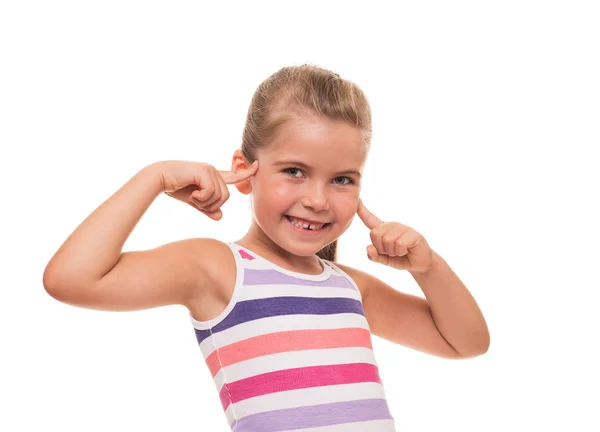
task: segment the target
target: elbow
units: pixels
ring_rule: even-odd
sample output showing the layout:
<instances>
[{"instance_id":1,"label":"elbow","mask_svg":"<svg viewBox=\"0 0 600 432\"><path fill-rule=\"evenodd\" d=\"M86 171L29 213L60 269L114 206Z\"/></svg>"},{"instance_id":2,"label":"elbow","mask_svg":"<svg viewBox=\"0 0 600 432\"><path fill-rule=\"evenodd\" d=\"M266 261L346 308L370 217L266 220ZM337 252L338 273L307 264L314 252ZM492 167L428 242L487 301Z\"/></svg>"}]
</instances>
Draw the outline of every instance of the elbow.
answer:
<instances>
[{"instance_id":1,"label":"elbow","mask_svg":"<svg viewBox=\"0 0 600 432\"><path fill-rule=\"evenodd\" d=\"M473 358L484 355L488 352L490 345L490 333L486 330L470 335L466 340L462 340L460 344L451 345L456 352L458 357L462 359L466 359Z\"/></svg>"},{"instance_id":2,"label":"elbow","mask_svg":"<svg viewBox=\"0 0 600 432\"><path fill-rule=\"evenodd\" d=\"M48 295L57 300L63 302L67 292L70 285L60 274L55 271L50 267L46 267L43 276L42 283L45 290Z\"/></svg>"},{"instance_id":3,"label":"elbow","mask_svg":"<svg viewBox=\"0 0 600 432\"><path fill-rule=\"evenodd\" d=\"M55 298L55 294L57 290L57 286L56 277L50 270L49 266L47 266L44 271L42 279L42 283L45 290L51 297Z\"/></svg>"},{"instance_id":4,"label":"elbow","mask_svg":"<svg viewBox=\"0 0 600 432\"><path fill-rule=\"evenodd\" d=\"M44 272L43 277L42 283L46 293L51 297L57 300L61 301L62 296L60 287L61 285L56 275L46 269Z\"/></svg>"}]
</instances>

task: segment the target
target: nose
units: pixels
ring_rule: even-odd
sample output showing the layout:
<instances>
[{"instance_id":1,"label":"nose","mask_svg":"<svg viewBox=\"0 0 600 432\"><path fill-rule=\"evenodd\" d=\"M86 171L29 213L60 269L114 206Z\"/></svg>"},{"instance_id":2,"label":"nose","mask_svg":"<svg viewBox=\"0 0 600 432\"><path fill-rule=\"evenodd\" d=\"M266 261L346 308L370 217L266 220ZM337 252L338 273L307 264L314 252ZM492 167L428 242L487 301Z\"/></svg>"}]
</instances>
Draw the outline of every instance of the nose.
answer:
<instances>
[{"instance_id":1,"label":"nose","mask_svg":"<svg viewBox=\"0 0 600 432\"><path fill-rule=\"evenodd\" d=\"M329 206L328 193L327 187L322 185L318 182L311 182L307 187L304 193L301 201L304 207L312 208L316 212L329 210Z\"/></svg>"}]
</instances>

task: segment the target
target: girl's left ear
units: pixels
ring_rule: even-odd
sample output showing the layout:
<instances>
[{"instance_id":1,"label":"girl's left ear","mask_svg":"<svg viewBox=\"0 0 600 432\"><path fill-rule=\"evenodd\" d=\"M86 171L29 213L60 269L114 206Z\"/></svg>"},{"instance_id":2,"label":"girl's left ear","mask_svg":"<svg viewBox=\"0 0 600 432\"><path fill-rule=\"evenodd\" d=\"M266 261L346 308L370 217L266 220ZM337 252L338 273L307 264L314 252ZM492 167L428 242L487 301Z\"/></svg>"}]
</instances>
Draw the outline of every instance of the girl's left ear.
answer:
<instances>
[{"instance_id":1,"label":"girl's left ear","mask_svg":"<svg viewBox=\"0 0 600 432\"><path fill-rule=\"evenodd\" d=\"M241 150L242 149L237 149L234 153L232 160L232 165L231 170L235 172L242 169L251 166L246 161ZM251 177L243 181L235 183L235 187L243 194L250 194L252 190L251 183Z\"/></svg>"}]
</instances>

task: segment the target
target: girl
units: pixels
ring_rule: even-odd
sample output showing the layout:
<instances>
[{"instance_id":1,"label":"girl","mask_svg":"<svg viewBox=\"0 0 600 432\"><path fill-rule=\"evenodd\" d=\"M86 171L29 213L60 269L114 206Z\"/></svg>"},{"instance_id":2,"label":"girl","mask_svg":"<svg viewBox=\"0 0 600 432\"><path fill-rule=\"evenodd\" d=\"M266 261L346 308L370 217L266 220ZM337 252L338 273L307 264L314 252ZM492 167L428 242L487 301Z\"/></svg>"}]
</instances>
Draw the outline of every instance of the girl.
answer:
<instances>
[{"instance_id":1,"label":"girl","mask_svg":"<svg viewBox=\"0 0 600 432\"><path fill-rule=\"evenodd\" d=\"M356 85L334 73L312 65L282 68L262 83L252 98L240 148L234 152L231 171L219 171L207 163L168 160L146 166L80 224L51 259L44 272L44 287L51 296L64 303L101 310L137 310L175 304L186 305L201 351L213 378L230 428L238 432L297 430L343 431L395 431L395 423L389 409L372 348L370 334L440 357L467 358L486 353L490 339L484 318L470 292L419 232L398 222L383 222L367 209L360 199L361 177L371 140L371 112L366 97ZM121 252L126 239L160 192L188 204L214 220L222 219L221 207L229 197L228 184L251 196L253 219L246 236L232 243L208 238L194 238L170 243L151 250ZM356 213L370 230L369 259L400 270L408 270L425 293L425 298L399 292L372 275L336 262L336 240L346 231Z\"/></svg>"}]
</instances>

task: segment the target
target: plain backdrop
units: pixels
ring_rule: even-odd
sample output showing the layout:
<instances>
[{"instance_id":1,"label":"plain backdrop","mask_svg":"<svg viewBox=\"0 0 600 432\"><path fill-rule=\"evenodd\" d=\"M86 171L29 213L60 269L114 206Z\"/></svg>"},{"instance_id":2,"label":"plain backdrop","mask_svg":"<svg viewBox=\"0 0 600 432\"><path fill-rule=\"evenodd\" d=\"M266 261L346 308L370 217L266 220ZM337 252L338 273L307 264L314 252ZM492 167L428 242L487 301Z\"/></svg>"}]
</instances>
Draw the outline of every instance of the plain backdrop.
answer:
<instances>
[{"instance_id":1,"label":"plain backdrop","mask_svg":"<svg viewBox=\"0 0 600 432\"><path fill-rule=\"evenodd\" d=\"M468 431L599 430L598 397L599 204L600 86L600 14L594 1L414 2L288 2L4 1L0 6L0 128L1 204L0 375L1 431L228 431L217 393L198 346L186 308L173 306L134 312L106 312L73 307L54 300L43 290L42 275L47 262L77 225L145 165L164 159L197 160L230 170L233 151L238 148L250 99L259 83L283 66L310 63L325 67L358 84L368 96L373 114L373 142L364 173L362 197L368 208L383 220L394 220L417 229L458 274L477 300L490 327L491 345L486 355L468 360L448 360L424 354L373 336L374 348L390 407L399 431ZM156 199L125 244L125 250L147 249L182 238L211 236L227 242L242 238L250 223L249 199L230 186L231 196L223 207L224 218L218 222L164 195ZM411 275L367 260L368 230L357 216L340 241L339 262L370 272L401 291L423 295Z\"/></svg>"}]
</instances>

